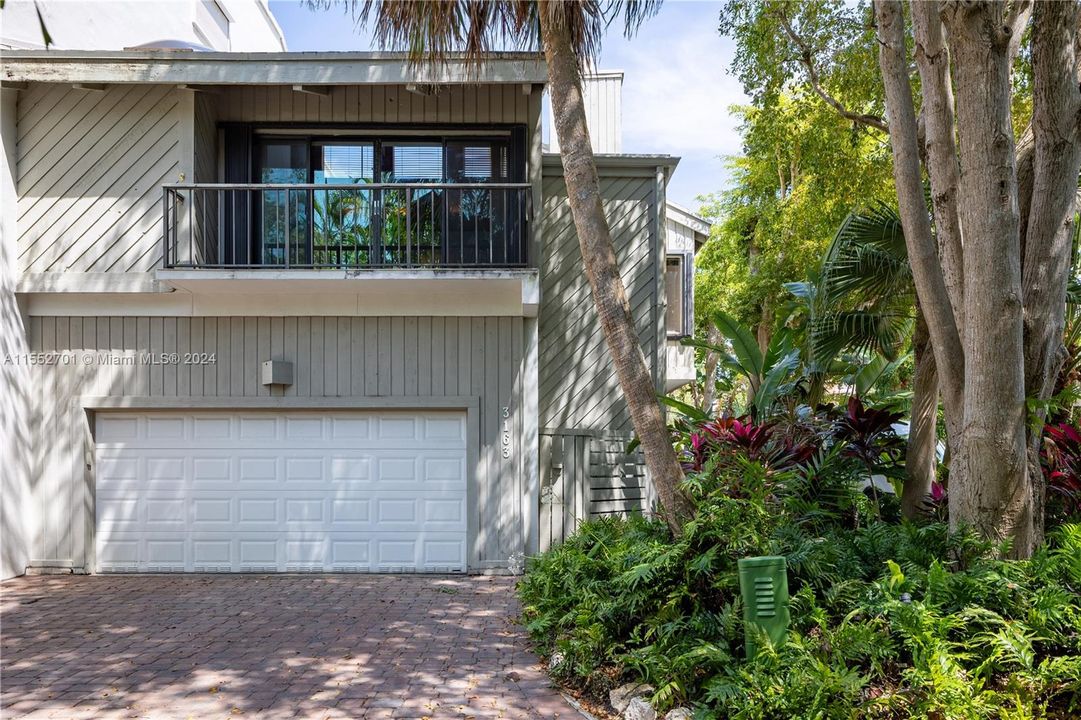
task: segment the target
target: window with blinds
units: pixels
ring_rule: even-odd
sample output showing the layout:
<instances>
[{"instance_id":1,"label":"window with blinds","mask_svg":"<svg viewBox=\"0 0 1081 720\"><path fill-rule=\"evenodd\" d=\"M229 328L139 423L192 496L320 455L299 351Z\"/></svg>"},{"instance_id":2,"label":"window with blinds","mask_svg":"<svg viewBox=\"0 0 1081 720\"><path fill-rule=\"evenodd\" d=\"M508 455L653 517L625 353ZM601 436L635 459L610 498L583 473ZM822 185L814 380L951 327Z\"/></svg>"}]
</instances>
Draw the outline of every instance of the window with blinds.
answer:
<instances>
[{"instance_id":1,"label":"window with blinds","mask_svg":"<svg viewBox=\"0 0 1081 720\"><path fill-rule=\"evenodd\" d=\"M314 182L330 184L351 184L373 182L375 177L374 157L374 145L370 143L364 144L329 144L320 146L322 168L314 171Z\"/></svg>"},{"instance_id":2,"label":"window with blinds","mask_svg":"<svg viewBox=\"0 0 1081 720\"><path fill-rule=\"evenodd\" d=\"M383 181L399 183L422 182L438 183L444 181L444 152L442 144L394 143L383 143L382 160L382 171Z\"/></svg>"},{"instance_id":3,"label":"window with blinds","mask_svg":"<svg viewBox=\"0 0 1081 720\"><path fill-rule=\"evenodd\" d=\"M492 181L505 182L509 176L509 163L507 145L501 142L481 141L447 141L447 152L448 178L451 182L472 183L480 183Z\"/></svg>"}]
</instances>

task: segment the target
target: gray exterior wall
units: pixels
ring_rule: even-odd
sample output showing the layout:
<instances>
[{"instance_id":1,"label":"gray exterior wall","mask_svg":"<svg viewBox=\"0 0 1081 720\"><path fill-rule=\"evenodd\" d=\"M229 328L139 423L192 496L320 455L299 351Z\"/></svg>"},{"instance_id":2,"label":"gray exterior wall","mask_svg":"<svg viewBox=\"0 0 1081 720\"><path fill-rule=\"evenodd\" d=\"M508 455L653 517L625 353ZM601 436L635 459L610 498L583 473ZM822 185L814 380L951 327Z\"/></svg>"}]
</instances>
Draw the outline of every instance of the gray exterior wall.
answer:
<instances>
[{"instance_id":1,"label":"gray exterior wall","mask_svg":"<svg viewBox=\"0 0 1081 720\"><path fill-rule=\"evenodd\" d=\"M541 261L542 298L539 314L540 352L540 422L542 429L594 429L611 434L633 431L611 363L583 268L579 242L574 229L558 157L546 156L542 207L538 220L544 238ZM664 320L662 210L664 203L664 182L656 167L635 170L608 166L601 160L601 191L622 275L647 362L653 372L658 388L663 387L663 324Z\"/></svg>"},{"instance_id":2,"label":"gray exterior wall","mask_svg":"<svg viewBox=\"0 0 1081 720\"><path fill-rule=\"evenodd\" d=\"M625 452L634 432L596 313L567 199L567 192L558 155L544 157L543 205L537 221L544 240L541 261L542 298L539 314L540 438L540 549L562 541L583 520L602 515L649 510L654 500L641 453ZM672 165L656 165L657 158L629 161L598 156L598 169L604 206L646 362L651 369L659 393L664 387L666 373L663 215L666 175Z\"/></svg>"},{"instance_id":3,"label":"gray exterior wall","mask_svg":"<svg viewBox=\"0 0 1081 720\"><path fill-rule=\"evenodd\" d=\"M27 352L26 320L15 294L18 279L17 246L15 215L11 210L15 201L16 175L16 152L15 139L17 91L0 88L0 138L3 142L0 157L0 234L0 460L0 579L22 573L27 565L30 551L26 501L29 496L29 474L26 460L31 450L30 426L28 420L30 409L29 389L31 381L28 368L6 361L10 357Z\"/></svg>"},{"instance_id":4,"label":"gray exterior wall","mask_svg":"<svg viewBox=\"0 0 1081 720\"><path fill-rule=\"evenodd\" d=\"M194 162L194 182L205 183L218 182L218 154L219 148L217 123L218 109L213 96L200 92L192 92L194 120L193 126Z\"/></svg>"},{"instance_id":5,"label":"gray exterior wall","mask_svg":"<svg viewBox=\"0 0 1081 720\"><path fill-rule=\"evenodd\" d=\"M248 86L232 89L215 97L219 121L250 122L290 122L421 123L457 124L466 123L525 123L529 121L531 102L540 103L539 92L534 96L523 93L520 85L505 84L501 85L473 85L448 87L434 95L423 95L412 92L400 85L361 85L332 87L328 96L294 92L291 87L273 86Z\"/></svg>"},{"instance_id":6,"label":"gray exterior wall","mask_svg":"<svg viewBox=\"0 0 1081 720\"><path fill-rule=\"evenodd\" d=\"M528 502L522 468L524 334L522 318L361 317L240 317L226 318L124 317L31 317L29 331L31 351L56 354L57 363L32 367L31 436L29 512L33 518L29 555L32 565L93 569L93 455L91 414L94 408L242 409L307 408L459 408L467 410L479 436L470 456L475 459L470 486L471 570L505 566L509 554L523 551L533 524L526 518ZM213 365L108 365L105 358L131 357L141 352L216 353ZM259 384L259 366L266 358L293 362L296 380L292 386L272 390ZM508 408L512 437L510 458L502 454L502 407Z\"/></svg>"},{"instance_id":7,"label":"gray exterior wall","mask_svg":"<svg viewBox=\"0 0 1081 720\"><path fill-rule=\"evenodd\" d=\"M69 85L36 83L18 94L17 202L19 267L25 272L68 271L116 272L148 271L161 264L161 185L178 181L184 165L182 127L190 123L179 100L183 91L160 85L109 86L103 91L78 90Z\"/></svg>"},{"instance_id":8,"label":"gray exterior wall","mask_svg":"<svg viewBox=\"0 0 1081 720\"><path fill-rule=\"evenodd\" d=\"M526 93L518 84L454 86L428 97L395 85L343 86L332 88L327 96L296 92L287 86L248 86L225 88L213 93L183 89L170 85L107 85L100 91L75 89L71 84L31 83L16 95L16 200L18 268L24 273L69 272L149 272L161 266L162 226L162 184L218 181L218 122L358 123L427 124L528 124L532 132L539 132L540 89Z\"/></svg>"},{"instance_id":9,"label":"gray exterior wall","mask_svg":"<svg viewBox=\"0 0 1081 720\"><path fill-rule=\"evenodd\" d=\"M624 77L622 71L601 71L597 73L585 75L582 80L583 100L585 105L587 125L594 153L617 154L622 152L622 86ZM551 152L559 152L559 142L553 126L549 132Z\"/></svg>"}]
</instances>

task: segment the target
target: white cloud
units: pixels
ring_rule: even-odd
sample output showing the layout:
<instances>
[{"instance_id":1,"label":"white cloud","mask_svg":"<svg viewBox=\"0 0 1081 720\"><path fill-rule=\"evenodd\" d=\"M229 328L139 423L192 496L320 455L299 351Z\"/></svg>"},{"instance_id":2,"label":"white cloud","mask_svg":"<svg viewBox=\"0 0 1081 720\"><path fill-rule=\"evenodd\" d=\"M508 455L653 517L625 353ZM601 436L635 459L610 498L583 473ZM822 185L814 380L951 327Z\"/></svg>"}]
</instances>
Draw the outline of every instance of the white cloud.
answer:
<instances>
[{"instance_id":1,"label":"white cloud","mask_svg":"<svg viewBox=\"0 0 1081 720\"><path fill-rule=\"evenodd\" d=\"M729 106L746 102L740 83L728 73L733 53L731 43L717 33L718 3L667 3L658 16L645 24L637 37L630 41L611 35L607 41L600 68L624 69L623 104L623 152L659 152L685 156L737 154L740 150L737 122L729 113Z\"/></svg>"}]
</instances>

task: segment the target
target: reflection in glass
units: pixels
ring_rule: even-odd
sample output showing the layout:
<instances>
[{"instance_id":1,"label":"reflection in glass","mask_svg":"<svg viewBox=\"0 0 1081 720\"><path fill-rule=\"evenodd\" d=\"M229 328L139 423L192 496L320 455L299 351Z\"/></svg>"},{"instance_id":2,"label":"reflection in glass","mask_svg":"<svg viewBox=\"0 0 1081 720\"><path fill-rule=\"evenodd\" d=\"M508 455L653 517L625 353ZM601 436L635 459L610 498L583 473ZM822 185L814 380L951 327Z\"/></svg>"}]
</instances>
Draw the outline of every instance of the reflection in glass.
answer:
<instances>
[{"instance_id":1,"label":"reflection in glass","mask_svg":"<svg viewBox=\"0 0 1081 720\"><path fill-rule=\"evenodd\" d=\"M464 188L450 191L445 263L461 264L517 262L518 250L509 247L508 220L514 216L508 204L507 194L486 188ZM447 141L447 155L450 183L481 184L508 182L508 151L505 143L467 141Z\"/></svg>"},{"instance_id":2,"label":"reflection in glass","mask_svg":"<svg viewBox=\"0 0 1081 720\"><path fill-rule=\"evenodd\" d=\"M510 183L511 144L505 139L459 137L425 141L417 137L373 140L325 136L321 138L262 138L255 153L258 183L305 187L250 190L254 203L247 207L259 236L253 238L251 263L274 266L361 267L367 266L498 265L524 263L523 245L525 193L493 185Z\"/></svg>"},{"instance_id":3,"label":"reflection in glass","mask_svg":"<svg viewBox=\"0 0 1081 720\"><path fill-rule=\"evenodd\" d=\"M444 190L429 188L410 189L387 189L382 192L382 204L381 261L386 264L439 264L444 212ZM386 183L442 183L444 179L443 144L421 143L383 143L381 160L382 181Z\"/></svg>"},{"instance_id":4,"label":"reflection in glass","mask_svg":"<svg viewBox=\"0 0 1081 720\"><path fill-rule=\"evenodd\" d=\"M309 213L307 193L303 190L271 189L262 191L261 210L262 224L261 263L269 265L284 265L288 253L288 262L292 264L308 264L307 227ZM298 184L307 182L308 173L305 142L299 141L282 141L264 143L261 164L260 182L270 184Z\"/></svg>"},{"instance_id":5,"label":"reflection in glass","mask_svg":"<svg viewBox=\"0 0 1081 720\"><path fill-rule=\"evenodd\" d=\"M313 217L313 263L319 265L344 266L357 266L370 264L372 249L372 191L361 188L345 188L313 191L314 210ZM374 145L368 144L326 144L318 147L317 163L322 165L314 170L314 183L329 185L359 185L374 182Z\"/></svg>"}]
</instances>

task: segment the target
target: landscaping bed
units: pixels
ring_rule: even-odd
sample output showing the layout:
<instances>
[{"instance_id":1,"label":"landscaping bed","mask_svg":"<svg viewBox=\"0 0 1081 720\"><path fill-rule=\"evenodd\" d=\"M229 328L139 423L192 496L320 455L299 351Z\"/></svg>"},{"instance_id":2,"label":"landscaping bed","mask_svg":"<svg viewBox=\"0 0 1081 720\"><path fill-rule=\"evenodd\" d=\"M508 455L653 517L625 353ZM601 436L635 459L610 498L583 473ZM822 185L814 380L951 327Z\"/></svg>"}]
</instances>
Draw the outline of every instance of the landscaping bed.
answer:
<instances>
[{"instance_id":1,"label":"landscaping bed","mask_svg":"<svg viewBox=\"0 0 1081 720\"><path fill-rule=\"evenodd\" d=\"M676 440L688 461L686 487L698 509L676 540L662 521L643 517L601 519L585 523L564 544L534 559L519 587L527 628L555 679L604 704L611 691L627 683L649 683L645 698L659 718L672 708L687 707L698 718L1064 718L1081 716L1081 526L1063 522L1049 531L1048 542L1026 561L1004 560L1004 550L967 532L953 533L932 515L922 524L899 520L894 497L860 490L868 456L835 413L790 424L753 425L729 420L688 426ZM758 555L782 555L787 559L792 619L787 641L774 647L759 637L760 652L747 661L736 560ZM889 447L888 432L872 442ZM884 451L883 466L897 463Z\"/></svg>"}]
</instances>

